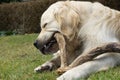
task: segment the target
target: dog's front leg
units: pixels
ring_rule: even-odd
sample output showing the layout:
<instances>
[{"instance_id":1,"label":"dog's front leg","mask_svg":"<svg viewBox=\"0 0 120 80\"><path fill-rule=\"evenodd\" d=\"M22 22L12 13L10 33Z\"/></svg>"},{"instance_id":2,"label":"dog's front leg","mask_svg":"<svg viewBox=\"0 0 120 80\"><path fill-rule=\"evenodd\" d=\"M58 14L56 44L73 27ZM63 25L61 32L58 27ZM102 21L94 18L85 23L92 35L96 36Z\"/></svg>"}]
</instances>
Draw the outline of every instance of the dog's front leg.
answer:
<instances>
[{"instance_id":1,"label":"dog's front leg","mask_svg":"<svg viewBox=\"0 0 120 80\"><path fill-rule=\"evenodd\" d=\"M50 71L58 68L59 66L60 68L61 61L60 63L60 58L59 53L60 55L59 50L56 54L55 52L56 55L49 61L48 61L34 69L34 72L39 72Z\"/></svg>"},{"instance_id":2,"label":"dog's front leg","mask_svg":"<svg viewBox=\"0 0 120 80\"><path fill-rule=\"evenodd\" d=\"M57 33L56 32L55 37L59 46L60 52L61 65L59 69L57 71L58 73L61 72L62 68L64 68L68 66L68 62L67 64L68 60L67 62L67 57L66 44L65 39L63 35L59 33Z\"/></svg>"},{"instance_id":3,"label":"dog's front leg","mask_svg":"<svg viewBox=\"0 0 120 80\"><path fill-rule=\"evenodd\" d=\"M59 33L57 33L56 32L55 37L59 46L60 52L61 66L59 67L63 68L61 67L66 67L68 65L67 62L67 56L66 47L66 43L63 35Z\"/></svg>"}]
</instances>

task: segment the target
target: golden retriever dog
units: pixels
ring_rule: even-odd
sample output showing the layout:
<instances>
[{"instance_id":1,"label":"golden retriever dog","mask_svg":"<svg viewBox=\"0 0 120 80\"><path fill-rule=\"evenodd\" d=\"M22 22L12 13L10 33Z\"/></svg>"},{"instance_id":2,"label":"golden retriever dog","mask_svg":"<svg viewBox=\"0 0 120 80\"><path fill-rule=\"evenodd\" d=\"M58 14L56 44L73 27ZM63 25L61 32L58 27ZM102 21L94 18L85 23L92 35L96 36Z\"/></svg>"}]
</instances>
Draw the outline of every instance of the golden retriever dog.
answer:
<instances>
[{"instance_id":1,"label":"golden retriever dog","mask_svg":"<svg viewBox=\"0 0 120 80\"><path fill-rule=\"evenodd\" d=\"M102 52L100 53L106 53L97 56L91 61L84 62L83 64L80 63L81 57L82 56L86 55L90 52L98 47L103 46L107 44L113 43L112 46L110 44L110 49L114 48L114 42L115 43L119 43L120 41L120 12L118 11L105 6L99 3L95 3L80 1L60 1L51 5L43 14L41 18L41 28L42 30L39 35L34 44L36 48L40 50L43 54L47 54L54 53L55 56L50 60L41 65L34 69L35 72L42 72L47 70L51 70L59 68L58 71L63 70L67 68L68 70L57 78L57 80L79 80L87 77L91 74L99 71L106 70L110 68L114 67L120 64L120 58L119 49L118 51L114 51L114 49L112 51L108 51Z\"/></svg>"}]
</instances>

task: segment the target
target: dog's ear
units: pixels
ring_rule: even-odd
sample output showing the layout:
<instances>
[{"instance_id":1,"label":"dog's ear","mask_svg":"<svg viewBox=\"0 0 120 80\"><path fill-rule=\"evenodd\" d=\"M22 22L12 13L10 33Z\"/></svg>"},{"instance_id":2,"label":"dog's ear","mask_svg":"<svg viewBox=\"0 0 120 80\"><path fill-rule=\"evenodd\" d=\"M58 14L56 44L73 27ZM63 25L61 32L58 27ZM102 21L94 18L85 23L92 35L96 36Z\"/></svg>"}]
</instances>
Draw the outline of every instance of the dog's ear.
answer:
<instances>
[{"instance_id":1,"label":"dog's ear","mask_svg":"<svg viewBox=\"0 0 120 80\"><path fill-rule=\"evenodd\" d=\"M74 8L73 8L68 4L62 4L64 5L60 7L58 11L57 9L54 13L55 18L57 21L60 27L60 29L61 33L71 40L75 37L76 33L76 31L77 33L79 29L78 28L80 27L78 27L80 24L80 19L79 15Z\"/></svg>"}]
</instances>

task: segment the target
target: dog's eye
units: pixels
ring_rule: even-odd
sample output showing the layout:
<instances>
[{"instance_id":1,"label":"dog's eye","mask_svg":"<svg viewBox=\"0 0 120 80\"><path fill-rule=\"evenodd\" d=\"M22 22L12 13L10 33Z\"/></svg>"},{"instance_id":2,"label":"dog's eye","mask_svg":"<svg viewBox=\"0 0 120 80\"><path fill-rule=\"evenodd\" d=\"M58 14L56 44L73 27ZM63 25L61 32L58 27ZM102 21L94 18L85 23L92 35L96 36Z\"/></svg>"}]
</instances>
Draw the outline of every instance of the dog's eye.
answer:
<instances>
[{"instance_id":1,"label":"dog's eye","mask_svg":"<svg viewBox=\"0 0 120 80\"><path fill-rule=\"evenodd\" d=\"M43 26L43 28L45 28L47 24L46 22Z\"/></svg>"}]
</instances>

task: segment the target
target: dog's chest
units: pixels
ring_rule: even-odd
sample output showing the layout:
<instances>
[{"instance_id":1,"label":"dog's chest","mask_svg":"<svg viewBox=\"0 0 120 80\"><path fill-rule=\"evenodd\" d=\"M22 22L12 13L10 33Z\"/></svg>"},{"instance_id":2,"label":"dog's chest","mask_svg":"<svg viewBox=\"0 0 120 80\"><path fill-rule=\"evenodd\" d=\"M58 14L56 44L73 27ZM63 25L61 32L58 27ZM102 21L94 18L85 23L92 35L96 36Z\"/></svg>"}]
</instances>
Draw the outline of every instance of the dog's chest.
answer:
<instances>
[{"instance_id":1,"label":"dog's chest","mask_svg":"<svg viewBox=\"0 0 120 80\"><path fill-rule=\"evenodd\" d=\"M92 23L87 24L81 28L80 33L79 31L79 35L84 41L88 42L85 44L94 45L98 45L104 43L115 42L119 42L119 41L116 37L114 33L112 31L111 32L107 26L106 28L107 25L106 24L101 22L102 23L96 23L92 22L94 23L90 22Z\"/></svg>"}]
</instances>

